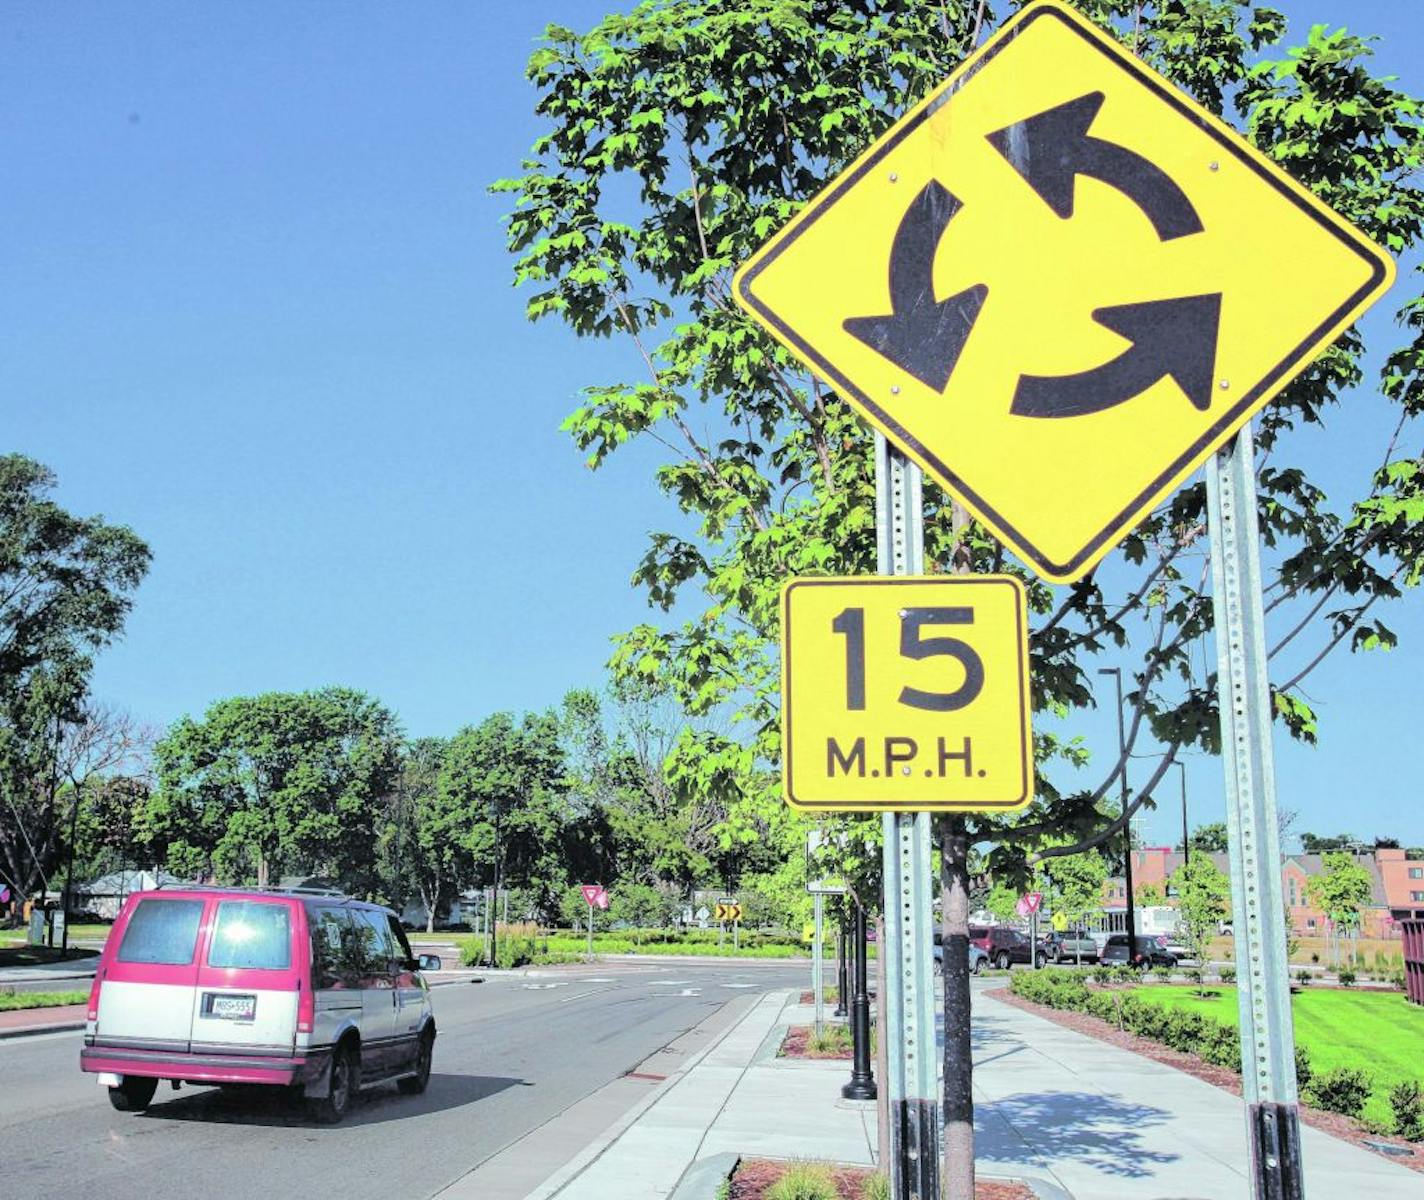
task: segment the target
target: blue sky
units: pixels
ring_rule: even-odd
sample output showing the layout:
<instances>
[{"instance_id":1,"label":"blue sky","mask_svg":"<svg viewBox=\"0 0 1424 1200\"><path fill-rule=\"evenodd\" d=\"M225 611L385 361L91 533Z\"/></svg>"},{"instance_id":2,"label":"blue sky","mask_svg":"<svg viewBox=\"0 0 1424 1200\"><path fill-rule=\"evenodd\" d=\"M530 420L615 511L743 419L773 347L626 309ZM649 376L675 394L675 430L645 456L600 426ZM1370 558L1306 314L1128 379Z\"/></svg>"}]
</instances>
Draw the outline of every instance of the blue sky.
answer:
<instances>
[{"instance_id":1,"label":"blue sky","mask_svg":"<svg viewBox=\"0 0 1424 1200\"><path fill-rule=\"evenodd\" d=\"M526 323L499 227L504 201L485 192L539 133L521 66L544 21L587 26L609 7L606 0L543 0L536 4L345 5L212 5L10 2L0 16L0 442L57 470L62 504L133 525L156 555L122 642L100 659L97 694L160 726L226 695L340 683L370 691L395 708L412 734L447 733L496 709L545 708L570 687L598 684L610 634L648 615L627 582L649 531L675 519L649 482L654 458L635 446L593 476L557 427L582 385L631 375L627 350ZM1280 745L1278 791L1304 828L1424 840L1412 746L1424 694L1419 667L1424 637L1416 596L1390 614L1407 639L1395 655L1329 663L1311 680L1325 723L1325 744L1313 751ZM1294 31L1347 14L1353 29L1381 33L1378 62L1424 94L1423 40L1415 6L1402 0L1286 0ZM1307 460L1328 488L1353 488L1377 451L1330 430L1312 438ZM1191 761L1193 823L1222 815L1220 763ZM1083 723L1090 745L1105 757L1114 737L1107 710ZM1369 328L1386 336L1400 289L1373 314ZM1172 812L1146 819L1148 840L1171 836Z\"/></svg>"}]
</instances>

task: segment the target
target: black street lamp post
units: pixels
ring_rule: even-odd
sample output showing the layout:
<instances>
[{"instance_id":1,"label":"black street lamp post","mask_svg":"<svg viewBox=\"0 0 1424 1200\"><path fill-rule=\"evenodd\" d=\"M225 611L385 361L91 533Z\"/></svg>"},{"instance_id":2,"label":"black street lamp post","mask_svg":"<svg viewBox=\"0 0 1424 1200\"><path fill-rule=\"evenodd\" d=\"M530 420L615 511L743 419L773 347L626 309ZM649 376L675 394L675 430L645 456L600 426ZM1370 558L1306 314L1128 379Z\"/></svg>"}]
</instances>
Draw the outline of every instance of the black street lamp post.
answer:
<instances>
[{"instance_id":1,"label":"black street lamp post","mask_svg":"<svg viewBox=\"0 0 1424 1200\"><path fill-rule=\"evenodd\" d=\"M854 912L853 946L855 955L854 988L850 1019L853 1042L853 1068L851 1078L842 1088L843 1098L855 1100L871 1100L876 1098L877 1091L870 1064L870 1030L867 959L867 929L864 909L857 902Z\"/></svg>"},{"instance_id":2,"label":"black street lamp post","mask_svg":"<svg viewBox=\"0 0 1424 1200\"><path fill-rule=\"evenodd\" d=\"M1132 832L1131 819L1127 816L1129 800L1121 668L1099 668L1098 675L1114 675L1116 684L1117 716L1119 754L1122 768L1120 775L1120 791L1122 811L1126 821L1124 831L1125 848L1124 862L1126 897L1126 931L1128 938L1127 964L1132 966L1136 958L1135 921L1132 872Z\"/></svg>"}]
</instances>

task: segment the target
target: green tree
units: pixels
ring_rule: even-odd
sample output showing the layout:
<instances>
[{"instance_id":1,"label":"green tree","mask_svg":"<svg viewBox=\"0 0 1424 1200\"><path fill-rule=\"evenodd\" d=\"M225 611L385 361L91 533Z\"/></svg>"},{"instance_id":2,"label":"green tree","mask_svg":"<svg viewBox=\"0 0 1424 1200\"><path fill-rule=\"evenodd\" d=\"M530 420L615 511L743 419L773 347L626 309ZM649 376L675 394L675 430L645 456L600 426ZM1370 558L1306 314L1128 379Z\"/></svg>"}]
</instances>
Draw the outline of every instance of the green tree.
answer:
<instances>
[{"instance_id":1,"label":"green tree","mask_svg":"<svg viewBox=\"0 0 1424 1200\"><path fill-rule=\"evenodd\" d=\"M389 877L396 881L394 887L404 896L407 886L417 894L426 915L426 931L431 932L441 911L460 890L474 882L473 860L465 841L467 812L450 790L439 787L449 743L439 738L421 738L408 744L403 753L391 828L383 846Z\"/></svg>"},{"instance_id":2,"label":"green tree","mask_svg":"<svg viewBox=\"0 0 1424 1200\"><path fill-rule=\"evenodd\" d=\"M1224 852L1228 849L1227 828L1225 822L1214 822L1197 826L1191 833L1191 849L1209 852Z\"/></svg>"},{"instance_id":3,"label":"green tree","mask_svg":"<svg viewBox=\"0 0 1424 1200\"><path fill-rule=\"evenodd\" d=\"M654 533L633 578L666 611L687 592L705 597L705 610L665 624L644 623L619 637L612 664L619 679L657 680L693 719L731 709L738 734L706 730L681 738L669 759L669 778L725 812L723 841L794 848L779 793L778 675L775 666L779 585L791 574L869 573L875 560L871 440L851 409L731 304L731 272L894 120L947 74L995 22L988 5L954 0L934 5L888 0L826 5L810 0L653 0L582 33L551 25L528 63L537 110L547 123L518 176L495 185L512 199L507 234L531 319L560 319L579 336L624 338L641 375L591 384L565 426L593 469L631 442L662 455L654 481L681 512L675 526ZM1214 681L1192 670L1196 644L1210 633L1211 600L1192 561L1204 532L1204 484L1192 482L1159 508L1127 540L1108 568L1062 590L1029 581L1034 708L1066 720L1091 703L1093 657L1106 652L1133 657L1127 745L1121 760L1088 787L1061 787L1061 770L1082 760L1078 745L1039 725L1037 803L1027 815L943 821L941 855L960 880L970 843L988 844L995 877L1027 876L1030 856L1055 857L1108 842L1151 796L1183 745L1220 749ZM1244 134L1339 211L1398 253L1416 241L1424 214L1419 105L1369 70L1369 41L1322 25L1288 54L1277 47L1286 26L1279 12L1224 0L1142 6L1125 0L1085 0L1081 7L1214 111L1230 105ZM1274 403L1258 424L1263 535L1271 547L1270 607L1292 633L1273 648L1276 715L1293 736L1314 741L1317 717L1299 686L1336 646L1370 651L1395 642L1376 606L1418 583L1424 563L1424 461L1403 450L1398 427L1424 408L1424 301L1408 305L1409 342L1387 354L1380 389L1394 411L1375 427L1358 419L1351 436L1380 446L1379 471L1336 507L1293 460L1295 428L1324 420L1344 390L1362 382L1364 344L1349 332ZM926 489L926 560L931 569L1020 569L944 496ZM1104 805L1128 757L1150 733L1169 749L1123 813L1109 818ZM955 1067L946 1074L947 1148L968 1161L972 1108L967 1078ZM967 1036L967 979L945 973L953 1040ZM875 826L846 843L873 853ZM1045 835L1071 835L1072 844L1043 848Z\"/></svg>"},{"instance_id":4,"label":"green tree","mask_svg":"<svg viewBox=\"0 0 1424 1200\"><path fill-rule=\"evenodd\" d=\"M1171 876L1171 883L1178 896L1178 909L1187 946L1198 963L1205 963L1208 943L1216 931L1217 923L1227 914L1230 891L1229 880L1206 854L1195 854Z\"/></svg>"},{"instance_id":5,"label":"green tree","mask_svg":"<svg viewBox=\"0 0 1424 1200\"><path fill-rule=\"evenodd\" d=\"M1322 872L1307 879L1305 892L1313 905L1325 913L1332 925L1332 938L1337 939L1342 932L1355 936L1360 926L1362 909L1372 901L1372 882L1370 873L1360 865L1354 854L1346 851L1327 851L1322 856ZM1336 960L1338 966L1339 945L1335 940Z\"/></svg>"},{"instance_id":6,"label":"green tree","mask_svg":"<svg viewBox=\"0 0 1424 1200\"><path fill-rule=\"evenodd\" d=\"M1346 850L1361 843L1354 835L1347 833L1331 836L1322 835L1306 832L1301 835L1303 853L1320 854L1325 852Z\"/></svg>"},{"instance_id":7,"label":"green tree","mask_svg":"<svg viewBox=\"0 0 1424 1200\"><path fill-rule=\"evenodd\" d=\"M120 636L136 590L150 566L150 550L130 528L105 522L102 517L77 517L51 499L58 480L48 468L19 454L0 455L0 878L21 897L49 884L64 826L58 793L64 770L60 760L67 727L82 726L93 656Z\"/></svg>"},{"instance_id":8,"label":"green tree","mask_svg":"<svg viewBox=\"0 0 1424 1200\"><path fill-rule=\"evenodd\" d=\"M1088 912L1101 908L1103 901L1103 886L1108 876L1107 864L1101 854L1093 851L1052 858L1045 863L1042 872L1047 882L1050 906L1055 913L1062 913L1072 922L1080 922Z\"/></svg>"},{"instance_id":9,"label":"green tree","mask_svg":"<svg viewBox=\"0 0 1424 1200\"><path fill-rule=\"evenodd\" d=\"M395 715L371 698L351 689L327 688L303 693L273 693L217 701L200 720L179 719L155 748L157 787L140 814L141 834L174 872L267 886L286 871L329 875L357 894L369 894L376 885L376 838L398 778L401 736Z\"/></svg>"},{"instance_id":10,"label":"green tree","mask_svg":"<svg viewBox=\"0 0 1424 1200\"><path fill-rule=\"evenodd\" d=\"M510 713L496 713L478 725L459 730L446 747L438 782L442 807L459 816L461 844L483 886L528 889L542 915L552 915L558 912L558 898L566 882L566 867L561 854L561 834L570 811L563 749L560 744L558 719L552 714L527 714L518 723Z\"/></svg>"},{"instance_id":11,"label":"green tree","mask_svg":"<svg viewBox=\"0 0 1424 1200\"><path fill-rule=\"evenodd\" d=\"M1016 906L1021 893L1019 889L1001 881L996 881L984 899L983 906L1001 922L1011 922L1017 917Z\"/></svg>"},{"instance_id":12,"label":"green tree","mask_svg":"<svg viewBox=\"0 0 1424 1200\"><path fill-rule=\"evenodd\" d=\"M1137 906L1155 906L1165 904L1166 894L1162 884L1150 882L1136 886L1134 890L1134 899Z\"/></svg>"}]
</instances>

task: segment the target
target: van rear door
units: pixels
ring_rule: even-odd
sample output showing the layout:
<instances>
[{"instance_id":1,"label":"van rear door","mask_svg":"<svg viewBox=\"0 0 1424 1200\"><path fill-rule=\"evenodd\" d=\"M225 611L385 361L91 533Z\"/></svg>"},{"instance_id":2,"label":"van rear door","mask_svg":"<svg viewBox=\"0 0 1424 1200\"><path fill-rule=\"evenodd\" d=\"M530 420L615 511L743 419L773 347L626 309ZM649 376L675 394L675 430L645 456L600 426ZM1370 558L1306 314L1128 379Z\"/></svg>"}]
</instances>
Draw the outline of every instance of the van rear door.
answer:
<instances>
[{"instance_id":1,"label":"van rear door","mask_svg":"<svg viewBox=\"0 0 1424 1200\"><path fill-rule=\"evenodd\" d=\"M198 951L206 904L203 898L143 894L134 900L109 961L101 966L102 976L95 1029L96 1044L181 1052L189 1051L192 1035L192 1018L198 971Z\"/></svg>"},{"instance_id":2,"label":"van rear door","mask_svg":"<svg viewBox=\"0 0 1424 1200\"><path fill-rule=\"evenodd\" d=\"M232 1052L266 1054L291 1054L295 1044L299 991L302 984L302 956L298 953L297 936L305 942L306 932L301 905L285 898L220 897L215 902L206 952L197 973L197 985L192 1000L192 1045L194 1052Z\"/></svg>"}]
</instances>

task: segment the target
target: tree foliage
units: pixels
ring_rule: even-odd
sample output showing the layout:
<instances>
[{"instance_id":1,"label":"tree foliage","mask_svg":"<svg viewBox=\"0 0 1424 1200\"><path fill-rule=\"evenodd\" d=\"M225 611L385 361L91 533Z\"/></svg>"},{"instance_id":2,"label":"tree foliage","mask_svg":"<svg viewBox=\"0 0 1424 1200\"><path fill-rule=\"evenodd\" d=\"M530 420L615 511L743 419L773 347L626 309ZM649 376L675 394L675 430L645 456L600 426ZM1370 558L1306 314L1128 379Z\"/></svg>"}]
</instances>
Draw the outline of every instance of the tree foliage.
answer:
<instances>
[{"instance_id":1,"label":"tree foliage","mask_svg":"<svg viewBox=\"0 0 1424 1200\"><path fill-rule=\"evenodd\" d=\"M1171 882L1178 895L1178 909L1188 947L1199 963L1206 962L1206 944L1214 934L1218 923L1228 912L1230 885L1227 876L1219 870L1207 853L1190 855L1189 860L1172 875Z\"/></svg>"},{"instance_id":2,"label":"tree foliage","mask_svg":"<svg viewBox=\"0 0 1424 1200\"><path fill-rule=\"evenodd\" d=\"M656 609L703 607L681 621L644 623L619 635L612 663L618 677L667 690L691 718L730 712L735 732L690 732L673 748L672 777L714 804L726 803L723 841L794 846L800 835L778 798L778 679L774 664L778 586L792 574L865 573L873 568L873 485L869 436L850 408L741 314L730 301L730 273L891 122L947 74L998 16L998 6L875 0L828 6L812 0L651 0L582 32L551 25L528 63L537 111L548 123L518 175L494 186L512 199L507 234L531 319L558 319L578 335L622 338L637 373L591 385L564 425L594 470L627 443L646 442L663 456L654 480L676 510L632 574ZM1033 700L1039 714L1037 805L1024 818L973 818L970 837L991 844L995 872L1020 872L1044 833L1105 839L1103 803L1120 764L1093 786L1063 786L1064 770L1083 764L1082 746L1061 731L1092 701L1090 671L1097 655L1135 656L1127 754L1150 735L1169 751L1133 802L1149 797L1180 746L1219 750L1214 675L1194 667L1212 624L1205 575L1205 488L1199 480L1184 487L1137 528L1105 567L1066 589L1029 581ZM1258 423L1260 518L1269 553L1268 607L1286 634L1271 648L1276 718L1298 739L1318 737L1316 714L1300 685L1331 649L1385 649L1395 642L1379 605L1419 582L1422 458L1406 447L1424 398L1424 300L1406 305L1407 342L1390 352L1378 386L1393 413L1378 429L1352 425L1351 437L1378 445L1379 467L1344 503L1332 503L1298 464L1298 429L1337 420L1341 394L1365 382L1361 334L1350 331L1274 403ZM1121 0L1085 0L1082 7L1361 228L1397 253L1416 243L1424 215L1419 104L1370 70L1369 40L1320 25L1287 50L1281 13L1229 0L1198 0L1141 6ZM931 487L925 511L929 569L1021 570L976 524L957 522L948 500Z\"/></svg>"},{"instance_id":3,"label":"tree foliage","mask_svg":"<svg viewBox=\"0 0 1424 1200\"><path fill-rule=\"evenodd\" d=\"M177 874L240 883L274 884L284 871L328 875L362 895L373 887L374 846L385 809L397 782L401 734L392 712L354 689L327 688L314 691L229 698L212 704L202 720L181 718L155 746L157 787L140 814L141 831L156 856Z\"/></svg>"},{"instance_id":4,"label":"tree foliage","mask_svg":"<svg viewBox=\"0 0 1424 1200\"><path fill-rule=\"evenodd\" d=\"M59 851L61 831L59 792L66 775L65 765L92 724L85 708L94 654L120 637L135 591L149 568L150 552L130 528L68 513L50 497L58 481L50 470L23 455L0 455L0 877L22 896L45 884Z\"/></svg>"}]
</instances>

